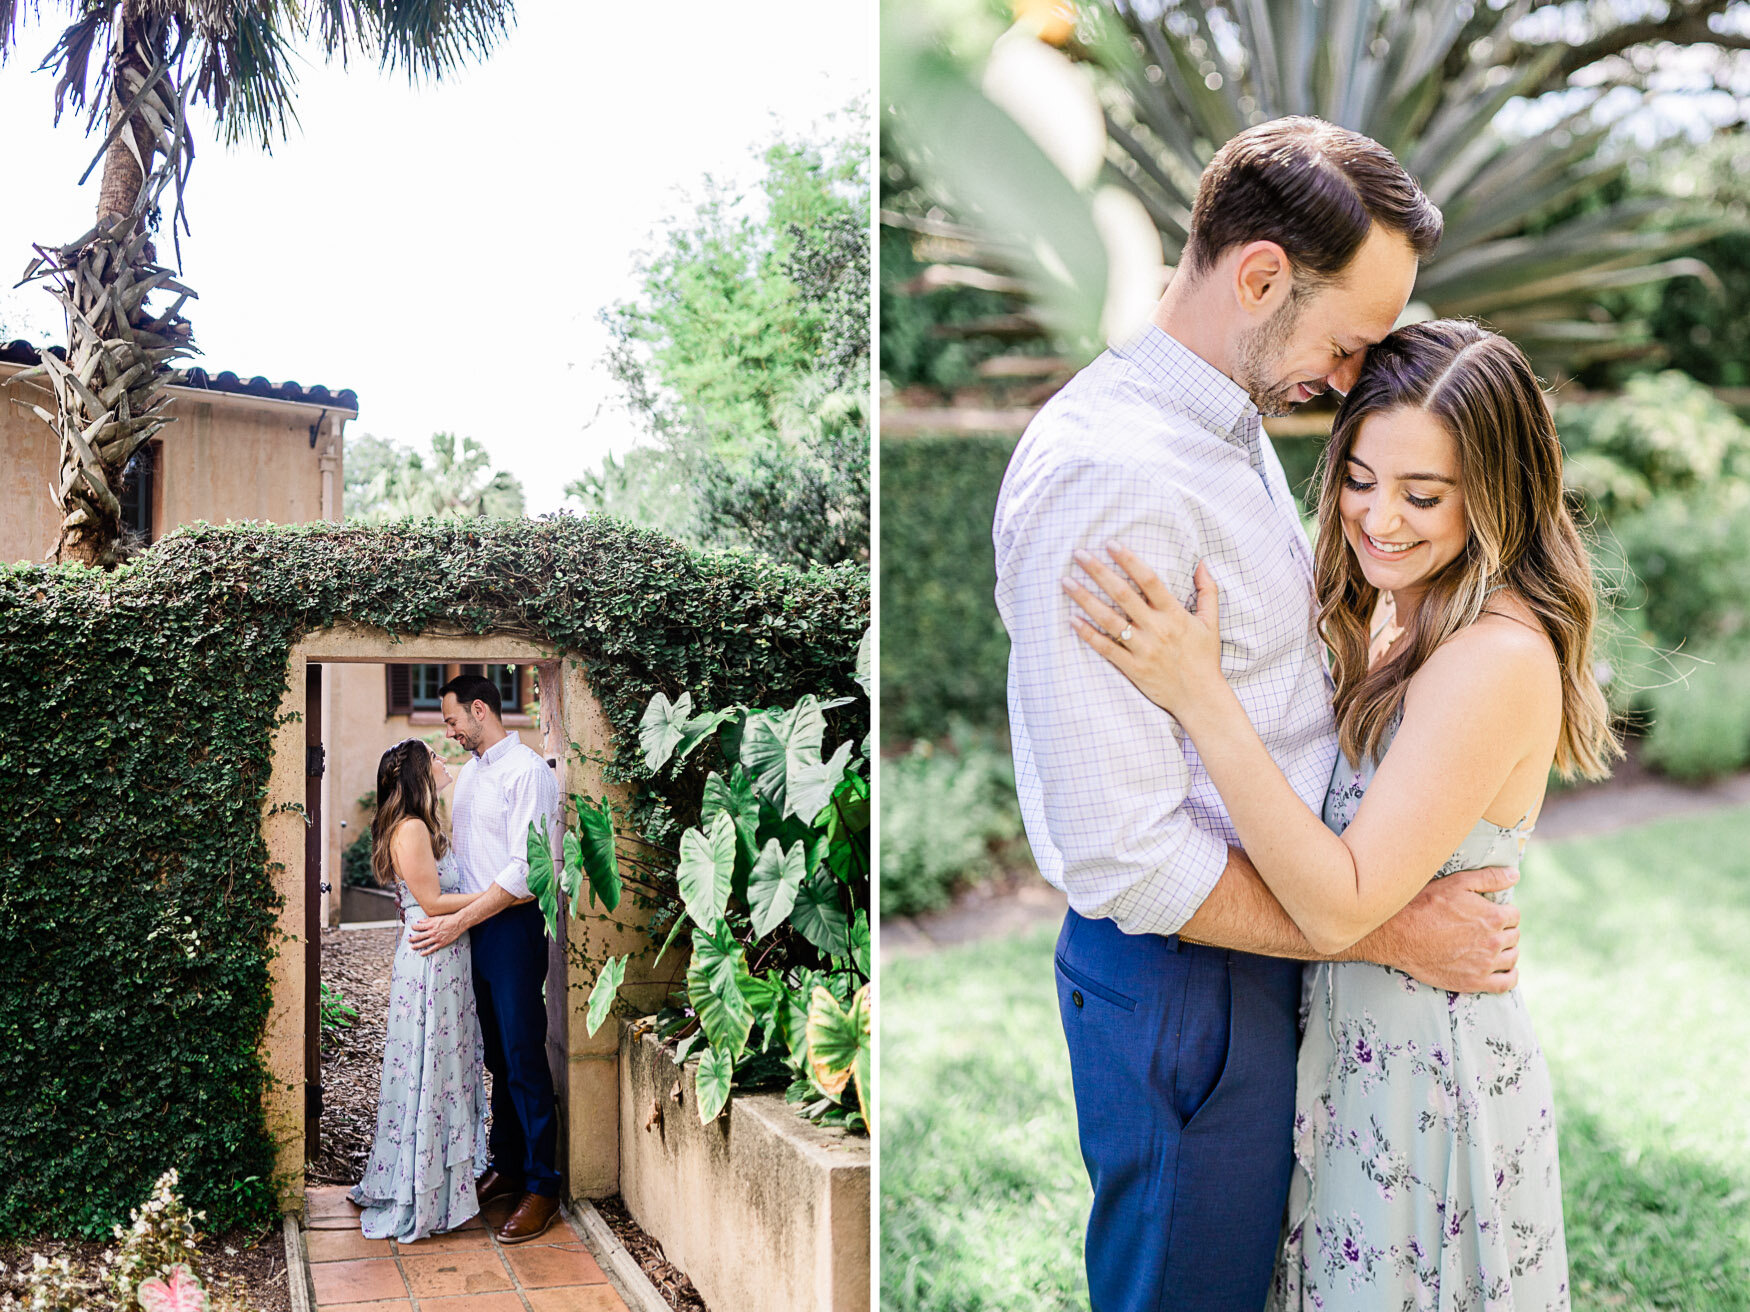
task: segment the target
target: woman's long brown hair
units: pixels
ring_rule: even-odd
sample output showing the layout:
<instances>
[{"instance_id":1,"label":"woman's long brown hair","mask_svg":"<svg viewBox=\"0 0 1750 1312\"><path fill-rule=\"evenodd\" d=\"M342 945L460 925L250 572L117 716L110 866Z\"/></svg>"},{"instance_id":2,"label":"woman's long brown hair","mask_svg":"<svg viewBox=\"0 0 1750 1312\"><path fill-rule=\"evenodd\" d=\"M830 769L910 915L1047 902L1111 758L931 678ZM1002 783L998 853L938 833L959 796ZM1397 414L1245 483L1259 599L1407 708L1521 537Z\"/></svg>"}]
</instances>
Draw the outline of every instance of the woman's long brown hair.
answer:
<instances>
[{"instance_id":1,"label":"woman's long brown hair","mask_svg":"<svg viewBox=\"0 0 1750 1312\"><path fill-rule=\"evenodd\" d=\"M1555 763L1562 776L1602 777L1622 751L1591 663L1597 608L1591 564L1562 492L1562 453L1548 404L1527 359L1511 341L1470 321L1448 319L1406 326L1370 349L1362 374L1339 408L1322 466L1314 572L1321 630L1331 651L1340 747L1350 760L1376 759L1385 735L1402 706L1409 681L1440 644L1479 618L1491 593L1503 585L1529 605L1555 649L1562 672L1563 716ZM1386 658L1369 671L1370 626L1377 599L1343 533L1339 505L1351 450L1365 418L1400 408L1422 409L1441 422L1457 445L1468 535L1464 550L1430 580L1411 625Z\"/></svg>"},{"instance_id":2,"label":"woman's long brown hair","mask_svg":"<svg viewBox=\"0 0 1750 1312\"><path fill-rule=\"evenodd\" d=\"M422 740L409 738L391 747L381 757L377 774L377 808L373 819L371 856L373 873L379 885L388 886L395 882L391 851L392 837L401 821L409 817L416 817L425 823L430 833L434 858L439 859L448 851L448 842L441 829L437 813L438 789L431 768L431 748Z\"/></svg>"}]
</instances>

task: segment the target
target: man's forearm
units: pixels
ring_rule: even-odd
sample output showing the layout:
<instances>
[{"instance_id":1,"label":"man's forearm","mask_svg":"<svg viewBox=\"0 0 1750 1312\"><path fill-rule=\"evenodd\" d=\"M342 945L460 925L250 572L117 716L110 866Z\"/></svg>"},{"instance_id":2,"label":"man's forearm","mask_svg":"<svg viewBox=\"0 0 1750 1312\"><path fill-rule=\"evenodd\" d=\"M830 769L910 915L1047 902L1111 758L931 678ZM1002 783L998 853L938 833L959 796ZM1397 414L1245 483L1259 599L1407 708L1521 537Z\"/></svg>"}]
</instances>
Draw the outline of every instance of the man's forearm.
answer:
<instances>
[{"instance_id":1,"label":"man's forearm","mask_svg":"<svg viewBox=\"0 0 1750 1312\"><path fill-rule=\"evenodd\" d=\"M1260 955L1303 960L1362 960L1391 964L1392 932L1389 921L1344 951L1333 955L1317 953L1262 880L1242 850L1229 847L1227 866L1208 896L1179 931L1179 937L1187 941Z\"/></svg>"},{"instance_id":2,"label":"man's forearm","mask_svg":"<svg viewBox=\"0 0 1750 1312\"><path fill-rule=\"evenodd\" d=\"M488 919L518 901L501 885L493 882L469 904L454 914L459 928L467 929Z\"/></svg>"}]
</instances>

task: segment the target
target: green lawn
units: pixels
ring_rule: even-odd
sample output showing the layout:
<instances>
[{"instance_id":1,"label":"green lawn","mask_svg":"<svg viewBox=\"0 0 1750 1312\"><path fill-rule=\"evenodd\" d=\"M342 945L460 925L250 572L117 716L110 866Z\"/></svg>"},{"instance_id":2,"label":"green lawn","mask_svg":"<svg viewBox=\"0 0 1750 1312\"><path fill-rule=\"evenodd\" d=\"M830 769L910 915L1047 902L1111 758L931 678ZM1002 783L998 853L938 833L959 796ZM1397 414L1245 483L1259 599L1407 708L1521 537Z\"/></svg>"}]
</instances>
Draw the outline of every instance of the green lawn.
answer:
<instances>
[{"instance_id":1,"label":"green lawn","mask_svg":"<svg viewBox=\"0 0 1750 1312\"><path fill-rule=\"evenodd\" d=\"M1523 985L1552 1067L1557 1095L1575 1309L1750 1312L1750 807L1589 839L1531 847L1519 896L1525 921ZM1051 972L1051 931L883 965L881 1275L883 1312L966 1312L1085 1308L1080 1241L1090 1196L1076 1143L1070 1083Z\"/></svg>"}]
</instances>

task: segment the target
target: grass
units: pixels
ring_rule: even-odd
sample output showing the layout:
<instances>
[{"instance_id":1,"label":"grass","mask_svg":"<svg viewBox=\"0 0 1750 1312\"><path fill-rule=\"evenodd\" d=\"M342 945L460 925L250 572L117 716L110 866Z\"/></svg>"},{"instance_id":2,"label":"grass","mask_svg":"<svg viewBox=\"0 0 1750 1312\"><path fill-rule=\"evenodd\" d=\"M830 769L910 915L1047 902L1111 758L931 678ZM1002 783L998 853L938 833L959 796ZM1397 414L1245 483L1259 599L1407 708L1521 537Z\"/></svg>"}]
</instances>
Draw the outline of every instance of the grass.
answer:
<instances>
[{"instance_id":1,"label":"grass","mask_svg":"<svg viewBox=\"0 0 1750 1312\"><path fill-rule=\"evenodd\" d=\"M1522 980L1557 1090L1566 1219L1575 1312L1750 1312L1750 922L1750 807L1558 844L1532 845L1519 893L1525 926ZM1052 978L1052 932L1043 931L883 965L881 1275L883 1312L1040 1312L1087 1307L1080 1253L1090 1194L1077 1149L1072 1093Z\"/></svg>"}]
</instances>

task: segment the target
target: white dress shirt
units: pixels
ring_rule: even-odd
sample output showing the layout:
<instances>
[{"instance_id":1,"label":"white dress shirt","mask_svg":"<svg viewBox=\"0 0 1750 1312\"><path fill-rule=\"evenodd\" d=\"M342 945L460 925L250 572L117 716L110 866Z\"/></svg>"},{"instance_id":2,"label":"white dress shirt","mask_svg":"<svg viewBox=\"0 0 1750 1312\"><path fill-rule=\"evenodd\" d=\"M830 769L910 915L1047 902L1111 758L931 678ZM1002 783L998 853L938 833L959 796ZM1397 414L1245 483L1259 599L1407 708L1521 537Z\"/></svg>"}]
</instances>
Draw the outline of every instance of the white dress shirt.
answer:
<instances>
[{"instance_id":1,"label":"white dress shirt","mask_svg":"<svg viewBox=\"0 0 1750 1312\"><path fill-rule=\"evenodd\" d=\"M562 839L559 789L551 769L539 754L512 734L464 764L457 779L454 803L453 844L461 871L461 892L479 893L496 881L518 900L529 897L527 843L530 825L543 816L557 859Z\"/></svg>"},{"instance_id":2,"label":"white dress shirt","mask_svg":"<svg viewBox=\"0 0 1750 1312\"><path fill-rule=\"evenodd\" d=\"M1295 791L1316 811L1322 805L1337 751L1329 682L1313 603L1311 554L1285 475L1244 389L1166 333L1152 326L1087 366L1033 418L1008 465L994 519L998 607L1011 639L1008 700L1018 796L1033 854L1044 877L1083 915L1112 919L1124 932L1175 934L1216 884L1237 837L1223 803L1180 726L1075 634L1069 619L1079 611L1060 586L1078 547L1098 553L1109 538L1130 547L1189 606L1194 596L1193 569L1203 559L1219 585L1223 672Z\"/></svg>"}]
</instances>

